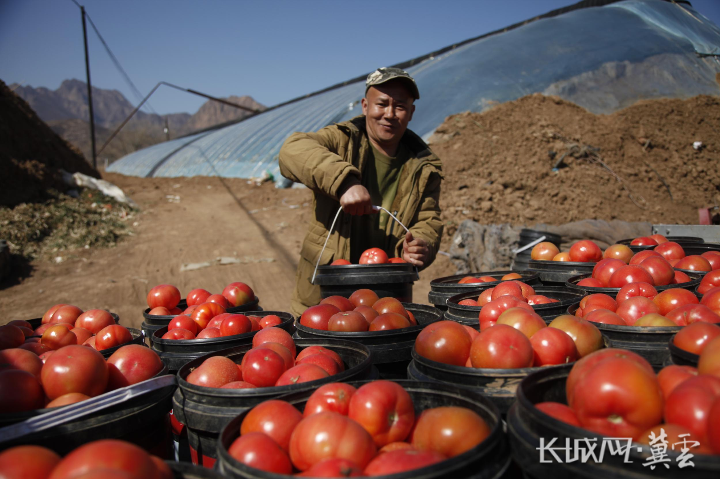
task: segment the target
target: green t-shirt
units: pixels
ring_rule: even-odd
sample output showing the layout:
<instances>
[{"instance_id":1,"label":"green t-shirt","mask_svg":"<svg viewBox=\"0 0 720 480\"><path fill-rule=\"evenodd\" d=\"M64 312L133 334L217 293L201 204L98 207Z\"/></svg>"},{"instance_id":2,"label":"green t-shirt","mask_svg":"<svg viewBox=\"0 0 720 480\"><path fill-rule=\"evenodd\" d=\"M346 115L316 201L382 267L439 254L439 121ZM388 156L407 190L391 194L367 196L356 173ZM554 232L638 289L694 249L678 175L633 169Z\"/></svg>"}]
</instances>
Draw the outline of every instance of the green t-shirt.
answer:
<instances>
[{"instance_id":1,"label":"green t-shirt","mask_svg":"<svg viewBox=\"0 0 720 480\"><path fill-rule=\"evenodd\" d=\"M367 164L362 175L362 185L366 187L371 197L373 205L381 205L389 211L395 199L403 166L407 161L409 157L407 150L401 143L395 157L389 157L375 148L371 143L374 159ZM381 248L387 252L390 257L395 254L391 251L394 245L388 245L388 237L386 233L389 221L394 222L386 212L382 210L378 213L353 217L351 249L351 262L357 263L362 253L367 249L375 247Z\"/></svg>"}]
</instances>

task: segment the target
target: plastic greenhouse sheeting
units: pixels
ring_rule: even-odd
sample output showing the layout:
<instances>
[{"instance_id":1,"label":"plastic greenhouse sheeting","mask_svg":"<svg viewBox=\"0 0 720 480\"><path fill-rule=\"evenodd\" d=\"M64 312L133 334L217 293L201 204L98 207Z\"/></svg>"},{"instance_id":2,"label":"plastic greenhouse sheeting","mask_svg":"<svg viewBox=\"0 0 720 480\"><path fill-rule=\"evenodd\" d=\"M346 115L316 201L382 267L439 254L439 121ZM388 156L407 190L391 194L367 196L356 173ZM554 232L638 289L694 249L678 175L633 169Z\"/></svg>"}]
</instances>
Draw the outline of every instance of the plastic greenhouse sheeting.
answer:
<instances>
[{"instance_id":1,"label":"plastic greenhouse sheeting","mask_svg":"<svg viewBox=\"0 0 720 480\"><path fill-rule=\"evenodd\" d=\"M481 111L494 105L538 92L562 97L598 114L610 113L642 99L661 98L686 98L701 94L720 96L720 86L715 78L720 70L720 29L688 5L655 0L627 0L599 7L580 8L557 16L536 20L514 29L481 38L422 61L406 69L415 78L421 93L410 129L427 139L447 116L464 111ZM361 115L359 100L364 96L364 81L359 81L289 103L226 127L173 140L132 153L114 162L107 170L128 175L170 177L199 175L250 178L268 172L279 178L277 155L285 139L294 131L315 131L327 125Z\"/></svg>"}]
</instances>

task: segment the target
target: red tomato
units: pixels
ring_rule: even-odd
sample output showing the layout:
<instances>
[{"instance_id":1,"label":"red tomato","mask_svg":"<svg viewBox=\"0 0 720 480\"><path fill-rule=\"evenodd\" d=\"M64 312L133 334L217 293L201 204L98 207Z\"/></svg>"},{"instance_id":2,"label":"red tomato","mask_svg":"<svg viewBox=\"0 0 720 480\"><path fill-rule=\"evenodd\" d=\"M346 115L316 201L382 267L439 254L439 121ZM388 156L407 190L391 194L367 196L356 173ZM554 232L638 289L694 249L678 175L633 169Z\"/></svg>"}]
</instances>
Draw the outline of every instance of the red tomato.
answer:
<instances>
[{"instance_id":1,"label":"red tomato","mask_svg":"<svg viewBox=\"0 0 720 480\"><path fill-rule=\"evenodd\" d=\"M720 378L702 374L683 382L674 389L668 397L665 407L665 418L666 422L684 427L692 434L698 438L702 445L707 443L707 433L708 417L715 399L720 397Z\"/></svg>"},{"instance_id":2,"label":"red tomato","mask_svg":"<svg viewBox=\"0 0 720 480\"><path fill-rule=\"evenodd\" d=\"M469 356L472 340L470 335L461 324L451 321L439 321L430 324L424 328L416 338L415 345L415 349L418 354L431 360L442 363L459 366L464 366Z\"/></svg>"},{"instance_id":3,"label":"red tomato","mask_svg":"<svg viewBox=\"0 0 720 480\"><path fill-rule=\"evenodd\" d=\"M255 348L266 342L272 342L281 344L289 349L294 358L297 353L295 344L290 334L286 331L277 327L269 327L255 334L252 344Z\"/></svg>"},{"instance_id":4,"label":"red tomato","mask_svg":"<svg viewBox=\"0 0 720 480\"><path fill-rule=\"evenodd\" d=\"M617 308L617 303L613 298L606 294L600 293L596 293L583 297L580 302L580 307L584 309L585 308L592 305L597 305L602 308L610 310L614 312Z\"/></svg>"},{"instance_id":5,"label":"red tomato","mask_svg":"<svg viewBox=\"0 0 720 480\"><path fill-rule=\"evenodd\" d=\"M324 459L339 458L350 460L357 464L359 468L364 468L376 454L377 448L370 434L360 425L352 419L334 412L322 412L304 418L296 427L291 436L289 453L292 462L296 468L302 471L307 470Z\"/></svg>"},{"instance_id":6,"label":"red tomato","mask_svg":"<svg viewBox=\"0 0 720 480\"><path fill-rule=\"evenodd\" d=\"M228 383L240 380L240 373L237 366L233 361L226 357L216 356L207 359L198 367L189 374L186 379L187 382L198 386L214 388L218 388Z\"/></svg>"},{"instance_id":7,"label":"red tomato","mask_svg":"<svg viewBox=\"0 0 720 480\"><path fill-rule=\"evenodd\" d=\"M330 265L336 266L351 265L351 262L347 261L349 260L341 259L336 259L338 260L334 260Z\"/></svg>"},{"instance_id":8,"label":"red tomato","mask_svg":"<svg viewBox=\"0 0 720 480\"><path fill-rule=\"evenodd\" d=\"M644 327L673 327L677 326L674 322L661 315L656 313L652 313L644 316L640 318L633 323L633 326Z\"/></svg>"},{"instance_id":9,"label":"red tomato","mask_svg":"<svg viewBox=\"0 0 720 480\"><path fill-rule=\"evenodd\" d=\"M10 349L0 350L0 371L8 369L18 369L26 371L39 378L39 377L43 364L38 355L28 350L19 348L12 348Z\"/></svg>"},{"instance_id":10,"label":"red tomato","mask_svg":"<svg viewBox=\"0 0 720 480\"><path fill-rule=\"evenodd\" d=\"M52 352L48 348L38 341L37 337L32 337L28 339L27 338L26 342L18 347L17 348L29 351L39 356L47 352Z\"/></svg>"},{"instance_id":11,"label":"red tomato","mask_svg":"<svg viewBox=\"0 0 720 480\"><path fill-rule=\"evenodd\" d=\"M148 315L157 316L166 316L170 315L170 311L167 308L163 307L156 307L148 311Z\"/></svg>"},{"instance_id":12,"label":"red tomato","mask_svg":"<svg viewBox=\"0 0 720 480\"><path fill-rule=\"evenodd\" d=\"M152 288L147 296L147 303L150 308L163 307L170 309L176 307L180 301L181 297L179 290L173 285L162 284Z\"/></svg>"},{"instance_id":13,"label":"red tomato","mask_svg":"<svg viewBox=\"0 0 720 480\"><path fill-rule=\"evenodd\" d=\"M639 282L645 282L654 285L654 279L648 271L638 266L628 265L618 269L610 278L608 286L611 288L620 288L630 283Z\"/></svg>"},{"instance_id":14,"label":"red tomato","mask_svg":"<svg viewBox=\"0 0 720 480\"><path fill-rule=\"evenodd\" d=\"M480 295L477 300L478 306L484 306L492 301L492 293L494 289L493 288L489 288L489 289L484 290Z\"/></svg>"},{"instance_id":15,"label":"red tomato","mask_svg":"<svg viewBox=\"0 0 720 480\"><path fill-rule=\"evenodd\" d=\"M195 334L188 330L183 328L174 328L162 335L161 339L178 340L190 340L196 338Z\"/></svg>"},{"instance_id":16,"label":"red tomato","mask_svg":"<svg viewBox=\"0 0 720 480\"><path fill-rule=\"evenodd\" d=\"M327 372L331 376L340 372L339 367L337 363L330 357L326 355L322 354L315 354L306 356L295 364L300 365L310 364L315 365L321 368Z\"/></svg>"},{"instance_id":17,"label":"red tomato","mask_svg":"<svg viewBox=\"0 0 720 480\"><path fill-rule=\"evenodd\" d=\"M506 280L520 279L523 277L519 274L514 272L501 276L501 280L505 281ZM493 277L489 276L482 276L484 277L480 277L480 279L487 279L483 281L490 282L495 281L497 280Z\"/></svg>"},{"instance_id":18,"label":"red tomato","mask_svg":"<svg viewBox=\"0 0 720 480\"><path fill-rule=\"evenodd\" d=\"M92 332L83 328L79 327L75 327L70 331L75 335L77 340L76 344L82 345L89 338L93 336Z\"/></svg>"},{"instance_id":19,"label":"red tomato","mask_svg":"<svg viewBox=\"0 0 720 480\"><path fill-rule=\"evenodd\" d=\"M467 284L482 283L479 278L471 276L467 276L462 278L462 279L458 281L458 284Z\"/></svg>"},{"instance_id":20,"label":"red tomato","mask_svg":"<svg viewBox=\"0 0 720 480\"><path fill-rule=\"evenodd\" d=\"M56 309L52 315L48 318L48 323L65 323L74 324L79 316L84 312L81 309L75 306L71 305L62 305Z\"/></svg>"},{"instance_id":21,"label":"red tomato","mask_svg":"<svg viewBox=\"0 0 720 480\"><path fill-rule=\"evenodd\" d=\"M663 417L663 396L654 374L649 373L644 367L632 360L613 356L605 358L588 369L575 385L570 407L575 411L578 419L583 427L606 436L636 438L646 430L660 423Z\"/></svg>"},{"instance_id":22,"label":"red tomato","mask_svg":"<svg viewBox=\"0 0 720 480\"><path fill-rule=\"evenodd\" d=\"M241 435L233 442L227 451L231 457L244 464L250 467L274 474L289 475L292 473L292 465L286 452L269 436L261 432L256 431Z\"/></svg>"},{"instance_id":23,"label":"red tomato","mask_svg":"<svg viewBox=\"0 0 720 480\"><path fill-rule=\"evenodd\" d=\"M183 315L179 315L170 320L168 327L168 332L174 329L179 328L184 329L192 333L194 338L198 331L197 323L193 321L190 317Z\"/></svg>"},{"instance_id":24,"label":"red tomato","mask_svg":"<svg viewBox=\"0 0 720 480\"><path fill-rule=\"evenodd\" d=\"M470 351L470 360L473 367L478 368L497 368L504 369L527 368L532 366L534 359L532 346L528 338L520 331L507 325L495 325L482 331L472 343Z\"/></svg>"},{"instance_id":25,"label":"red tomato","mask_svg":"<svg viewBox=\"0 0 720 480\"><path fill-rule=\"evenodd\" d=\"M716 337L708 343L701 353L698 364L698 372L702 375L711 375L720 378L720 339Z\"/></svg>"},{"instance_id":26,"label":"red tomato","mask_svg":"<svg viewBox=\"0 0 720 480\"><path fill-rule=\"evenodd\" d=\"M300 318L300 324L308 328L310 328L327 331L329 319L335 314L341 312L336 306L327 304L310 307L304 311Z\"/></svg>"},{"instance_id":27,"label":"red tomato","mask_svg":"<svg viewBox=\"0 0 720 480\"><path fill-rule=\"evenodd\" d=\"M150 379L160 372L164 366L162 361L157 353L151 349L143 345L125 345L112 354L107 360L109 373L108 390L112 390L141 382Z\"/></svg>"},{"instance_id":28,"label":"red tomato","mask_svg":"<svg viewBox=\"0 0 720 480\"><path fill-rule=\"evenodd\" d=\"M534 312L533 308L525 302L516 297L508 296L503 296L490 302L483 306L479 314L479 324L480 332L496 324L497 320L502 313L510 308L518 307L529 311Z\"/></svg>"},{"instance_id":29,"label":"red tomato","mask_svg":"<svg viewBox=\"0 0 720 480\"><path fill-rule=\"evenodd\" d=\"M616 296L616 300L619 304L630 298L637 296L642 296L652 300L657 294L657 290L651 284L643 282L636 282L632 283L629 283L622 287Z\"/></svg>"},{"instance_id":30,"label":"red tomato","mask_svg":"<svg viewBox=\"0 0 720 480\"><path fill-rule=\"evenodd\" d=\"M242 379L258 387L269 387L274 386L278 380L285 371L285 362L281 356L272 350L261 346L253 348L244 355L242 362Z\"/></svg>"},{"instance_id":31,"label":"red tomato","mask_svg":"<svg viewBox=\"0 0 720 480\"><path fill-rule=\"evenodd\" d=\"M629 265L639 265L642 261L651 256L661 256L659 253L652 250L644 250L634 255L630 260Z\"/></svg>"},{"instance_id":32,"label":"red tomato","mask_svg":"<svg viewBox=\"0 0 720 480\"><path fill-rule=\"evenodd\" d=\"M542 402L534 405L537 409L550 416L567 424L579 427L581 426L574 411L569 407L567 405L555 402Z\"/></svg>"},{"instance_id":33,"label":"red tomato","mask_svg":"<svg viewBox=\"0 0 720 480\"><path fill-rule=\"evenodd\" d=\"M69 393L59 397L45 405L45 408L53 408L68 405L86 400L92 397L79 393Z\"/></svg>"},{"instance_id":34,"label":"red tomato","mask_svg":"<svg viewBox=\"0 0 720 480\"><path fill-rule=\"evenodd\" d=\"M424 410L419 417L412 434L411 443L417 449L435 451L449 458L459 455L475 447L484 441L491 433L490 428L480 415L467 408L454 406L443 406Z\"/></svg>"},{"instance_id":35,"label":"red tomato","mask_svg":"<svg viewBox=\"0 0 720 480\"><path fill-rule=\"evenodd\" d=\"M679 326L686 326L695 322L720 323L720 315L716 314L706 306L698 304L686 304L670 311L665 316Z\"/></svg>"},{"instance_id":36,"label":"red tomato","mask_svg":"<svg viewBox=\"0 0 720 480\"><path fill-rule=\"evenodd\" d=\"M233 282L226 286L221 295L226 298L231 306L237 307L252 302L255 298L255 294L251 287L244 283L240 282Z\"/></svg>"},{"instance_id":37,"label":"red tomato","mask_svg":"<svg viewBox=\"0 0 720 480\"><path fill-rule=\"evenodd\" d=\"M674 280L674 271L672 266L664 258L656 256L651 256L640 262L640 267L645 269L650 274L654 281L654 285L659 286L668 285Z\"/></svg>"},{"instance_id":38,"label":"red tomato","mask_svg":"<svg viewBox=\"0 0 720 480\"><path fill-rule=\"evenodd\" d=\"M220 294L214 294L210 296L206 299L205 303L213 303L217 304L221 306L226 310L231 306L227 299L222 295Z\"/></svg>"},{"instance_id":39,"label":"red tomato","mask_svg":"<svg viewBox=\"0 0 720 480\"><path fill-rule=\"evenodd\" d=\"M67 305L65 304L56 304L45 312L41 320L41 324L45 324L50 323L50 319L55 312L56 311L61 307Z\"/></svg>"},{"instance_id":40,"label":"red tomato","mask_svg":"<svg viewBox=\"0 0 720 480\"><path fill-rule=\"evenodd\" d=\"M583 315L584 319L590 322L595 323L614 325L626 326L627 324L624 319L615 313L609 310L605 309L598 309L592 311L587 314Z\"/></svg>"},{"instance_id":41,"label":"red tomato","mask_svg":"<svg viewBox=\"0 0 720 480\"><path fill-rule=\"evenodd\" d=\"M228 389L243 389L256 388L258 387L254 385L244 381L234 381L236 382L231 382L224 385L219 388Z\"/></svg>"},{"instance_id":42,"label":"red tomato","mask_svg":"<svg viewBox=\"0 0 720 480\"><path fill-rule=\"evenodd\" d=\"M120 325L111 325L104 328L96 335L95 346L98 350L102 350L131 342L133 339L132 335L127 328Z\"/></svg>"},{"instance_id":43,"label":"red tomato","mask_svg":"<svg viewBox=\"0 0 720 480\"><path fill-rule=\"evenodd\" d=\"M686 256L684 250L677 242L666 242L662 244L657 246L653 250L663 256L667 260L677 259L681 259Z\"/></svg>"},{"instance_id":44,"label":"red tomato","mask_svg":"<svg viewBox=\"0 0 720 480\"><path fill-rule=\"evenodd\" d=\"M720 326L713 324L702 322L696 322L680 330L675 336L673 342L677 347L695 354L700 355L707 344L712 340L720 335Z\"/></svg>"},{"instance_id":45,"label":"red tomato","mask_svg":"<svg viewBox=\"0 0 720 480\"><path fill-rule=\"evenodd\" d=\"M624 301L618 306L616 312L628 325L632 325L640 318L651 313L659 313L659 307L651 300L643 296L636 296Z\"/></svg>"},{"instance_id":46,"label":"red tomato","mask_svg":"<svg viewBox=\"0 0 720 480\"><path fill-rule=\"evenodd\" d=\"M94 334L96 334L105 327L115 324L115 320L108 311L99 309L91 309L78 316L74 324L77 327L85 328Z\"/></svg>"},{"instance_id":47,"label":"red tomato","mask_svg":"<svg viewBox=\"0 0 720 480\"><path fill-rule=\"evenodd\" d=\"M263 348L267 348L272 350L283 358L285 370L292 368L295 364L295 360L290 350L285 346L275 342L264 342L262 345Z\"/></svg>"},{"instance_id":48,"label":"red tomato","mask_svg":"<svg viewBox=\"0 0 720 480\"><path fill-rule=\"evenodd\" d=\"M558 365L575 362L578 357L577 349L573 340L568 334L561 330L554 328L547 327L538 331L529 338L534 352L534 359L533 366Z\"/></svg>"},{"instance_id":49,"label":"red tomato","mask_svg":"<svg viewBox=\"0 0 720 480\"><path fill-rule=\"evenodd\" d=\"M679 260L674 266L674 268L685 270L689 270L703 272L710 272L712 269L712 267L708 260L699 255L689 255Z\"/></svg>"},{"instance_id":50,"label":"red tomato","mask_svg":"<svg viewBox=\"0 0 720 480\"><path fill-rule=\"evenodd\" d=\"M251 332L253 326L247 316L240 314L231 314L223 319L219 329L222 336L227 336L238 335Z\"/></svg>"},{"instance_id":51,"label":"red tomato","mask_svg":"<svg viewBox=\"0 0 720 480\"><path fill-rule=\"evenodd\" d=\"M528 304L532 306L533 305L540 305L559 302L557 300L553 299L551 299L543 295L531 295L527 297Z\"/></svg>"},{"instance_id":52,"label":"red tomato","mask_svg":"<svg viewBox=\"0 0 720 480\"><path fill-rule=\"evenodd\" d=\"M201 288L197 288L190 291L187 296L186 301L188 306L198 305L207 302L208 297L212 294L206 290Z\"/></svg>"},{"instance_id":53,"label":"red tomato","mask_svg":"<svg viewBox=\"0 0 720 480\"><path fill-rule=\"evenodd\" d=\"M409 318L408 314L404 307L399 300L392 297L384 297L375 302L372 307L375 310L380 314L391 313L395 313L403 316Z\"/></svg>"},{"instance_id":54,"label":"red tomato","mask_svg":"<svg viewBox=\"0 0 720 480\"><path fill-rule=\"evenodd\" d=\"M5 370L0 370L0 389L3 395L0 395L0 413L3 414L26 411L42 408L44 403L44 399L43 388L38 380L36 376L24 370L14 369L9 369Z\"/></svg>"},{"instance_id":55,"label":"red tomato","mask_svg":"<svg viewBox=\"0 0 720 480\"><path fill-rule=\"evenodd\" d=\"M323 299L320 303L321 306L326 304L333 305L338 308L340 312L351 311L355 308L355 305L346 298L338 295L334 295Z\"/></svg>"},{"instance_id":56,"label":"red tomato","mask_svg":"<svg viewBox=\"0 0 720 480\"><path fill-rule=\"evenodd\" d=\"M368 331L372 332L374 331L391 330L405 328L412 326L407 317L396 313L389 312L381 314L372 321L369 326Z\"/></svg>"},{"instance_id":57,"label":"red tomato","mask_svg":"<svg viewBox=\"0 0 720 480\"><path fill-rule=\"evenodd\" d=\"M282 324L282 319L276 315L267 315L263 316L259 322L261 329L263 329L278 326Z\"/></svg>"},{"instance_id":58,"label":"red tomato","mask_svg":"<svg viewBox=\"0 0 720 480\"><path fill-rule=\"evenodd\" d=\"M541 242L536 245L532 248L531 255L531 260L551 260L560 252L557 246L550 242Z\"/></svg>"},{"instance_id":59,"label":"red tomato","mask_svg":"<svg viewBox=\"0 0 720 480\"><path fill-rule=\"evenodd\" d=\"M697 289L697 292L702 295L703 295L708 291L716 287L720 287L720 269L716 269L704 275ZM720 259L720 254L718 254L718 258Z\"/></svg>"},{"instance_id":60,"label":"red tomato","mask_svg":"<svg viewBox=\"0 0 720 480\"><path fill-rule=\"evenodd\" d=\"M626 262L617 259L607 258L598 262L593 269L592 278L597 279L600 283L602 287L607 287L609 283L611 276L619 269L626 266Z\"/></svg>"},{"instance_id":61,"label":"red tomato","mask_svg":"<svg viewBox=\"0 0 720 480\"><path fill-rule=\"evenodd\" d=\"M569 262L571 261L570 257L569 252L561 252L551 259L554 261L563 262Z\"/></svg>"},{"instance_id":62,"label":"red tomato","mask_svg":"<svg viewBox=\"0 0 720 480\"><path fill-rule=\"evenodd\" d=\"M240 432L243 436L251 432L260 432L266 434L280 446L284 451L288 451L291 435L297 424L302 420L303 416L294 406L287 402L279 400L267 400L252 408L247 414L241 423Z\"/></svg>"},{"instance_id":63,"label":"red tomato","mask_svg":"<svg viewBox=\"0 0 720 480\"><path fill-rule=\"evenodd\" d=\"M367 466L364 471L365 476L373 476L385 477L403 472L407 472L429 466L447 459L443 454L429 450L416 450L404 449L381 453L372 460Z\"/></svg>"},{"instance_id":64,"label":"red tomato","mask_svg":"<svg viewBox=\"0 0 720 480\"><path fill-rule=\"evenodd\" d=\"M635 253L631 250L628 246L620 244L615 244L607 248L602 257L606 259L611 258L620 260L627 265Z\"/></svg>"},{"instance_id":65,"label":"red tomato","mask_svg":"<svg viewBox=\"0 0 720 480\"><path fill-rule=\"evenodd\" d=\"M521 289L522 297L527 298L528 296L535 295L535 290L529 285L523 282L516 280L512 280L512 282L519 286Z\"/></svg>"},{"instance_id":66,"label":"red tomato","mask_svg":"<svg viewBox=\"0 0 720 480\"><path fill-rule=\"evenodd\" d=\"M344 364L342 359L339 354L332 350L321 346L311 346L303 349L297 356L295 360L298 362L307 356L311 355L320 354L324 354L334 359L342 372L344 369Z\"/></svg>"},{"instance_id":67,"label":"red tomato","mask_svg":"<svg viewBox=\"0 0 720 480\"><path fill-rule=\"evenodd\" d=\"M706 306L715 312L715 313L720 314L720 287L716 287L710 290L709 290L703 294L701 304Z\"/></svg>"},{"instance_id":68,"label":"red tomato","mask_svg":"<svg viewBox=\"0 0 720 480\"><path fill-rule=\"evenodd\" d=\"M191 316L192 320L196 322L199 330L206 328L211 319L220 314L226 313L226 309L217 303L207 302L196 306Z\"/></svg>"},{"instance_id":69,"label":"red tomato","mask_svg":"<svg viewBox=\"0 0 720 480\"><path fill-rule=\"evenodd\" d=\"M0 327L0 350L11 348L16 348L22 345L25 341L25 336L20 328L14 325L4 325Z\"/></svg>"},{"instance_id":70,"label":"red tomato","mask_svg":"<svg viewBox=\"0 0 720 480\"><path fill-rule=\"evenodd\" d=\"M0 477L5 478L49 478L52 471L60 461L60 456L47 448L33 445L25 445L10 448L0 453Z\"/></svg>"},{"instance_id":71,"label":"red tomato","mask_svg":"<svg viewBox=\"0 0 720 480\"><path fill-rule=\"evenodd\" d=\"M571 261L576 262L599 262L602 258L603 252L592 240L580 240L571 246L569 253Z\"/></svg>"},{"instance_id":72,"label":"red tomato","mask_svg":"<svg viewBox=\"0 0 720 480\"><path fill-rule=\"evenodd\" d=\"M72 451L59 462L52 473L51 478L80 478L87 475L91 478L102 477L103 469L120 470L128 478L157 478L157 468L150 456L142 448L122 440L98 440L81 446Z\"/></svg>"},{"instance_id":73,"label":"red tomato","mask_svg":"<svg viewBox=\"0 0 720 480\"><path fill-rule=\"evenodd\" d=\"M653 301L657 306L660 314L664 315L678 307L690 304L698 304L699 302L696 296L691 292L687 290L679 288L674 288L663 291L656 295Z\"/></svg>"},{"instance_id":74,"label":"red tomato","mask_svg":"<svg viewBox=\"0 0 720 480\"><path fill-rule=\"evenodd\" d=\"M657 377L663 396L666 400L675 388L686 380L694 377L698 375L697 368L690 366L670 365L665 367L658 373Z\"/></svg>"},{"instance_id":75,"label":"red tomato","mask_svg":"<svg viewBox=\"0 0 720 480\"><path fill-rule=\"evenodd\" d=\"M680 270L675 270L674 278L672 284L682 284L687 283L691 281L690 277L683 272L679 271Z\"/></svg>"},{"instance_id":76,"label":"red tomato","mask_svg":"<svg viewBox=\"0 0 720 480\"><path fill-rule=\"evenodd\" d=\"M602 288L607 286L608 285L602 283L600 280L592 278L585 278L576 283L578 284L576 285L583 287Z\"/></svg>"},{"instance_id":77,"label":"red tomato","mask_svg":"<svg viewBox=\"0 0 720 480\"><path fill-rule=\"evenodd\" d=\"M328 331L356 332L367 331L370 325L366 319L361 313L354 311L349 311L345 312L339 312L331 317L328 323Z\"/></svg>"},{"instance_id":78,"label":"red tomato","mask_svg":"<svg viewBox=\"0 0 720 480\"><path fill-rule=\"evenodd\" d=\"M312 381L328 377L329 375L325 370L314 364L299 364L296 361L296 365L282 374L278 379L275 386L293 385Z\"/></svg>"},{"instance_id":79,"label":"red tomato","mask_svg":"<svg viewBox=\"0 0 720 480\"><path fill-rule=\"evenodd\" d=\"M468 306L478 306L478 302L472 299L465 299L458 302L459 305Z\"/></svg>"},{"instance_id":80,"label":"red tomato","mask_svg":"<svg viewBox=\"0 0 720 480\"><path fill-rule=\"evenodd\" d=\"M654 234L649 237L653 239L658 243L656 244L660 244L668 242L668 239L664 236L660 234Z\"/></svg>"},{"instance_id":81,"label":"red tomato","mask_svg":"<svg viewBox=\"0 0 720 480\"><path fill-rule=\"evenodd\" d=\"M78 342L77 336L65 324L53 324L42 334L41 343L51 350L55 350L68 345L76 345Z\"/></svg>"},{"instance_id":82,"label":"red tomato","mask_svg":"<svg viewBox=\"0 0 720 480\"><path fill-rule=\"evenodd\" d=\"M708 443L710 447L715 454L720 454L720 397L717 397L710 411L708 421Z\"/></svg>"},{"instance_id":83,"label":"red tomato","mask_svg":"<svg viewBox=\"0 0 720 480\"><path fill-rule=\"evenodd\" d=\"M512 281L506 281L508 282L503 282L494 287L492 293L491 300L495 300L501 296L506 295L514 296L519 299L524 299L522 291L519 285Z\"/></svg>"},{"instance_id":84,"label":"red tomato","mask_svg":"<svg viewBox=\"0 0 720 480\"><path fill-rule=\"evenodd\" d=\"M47 397L51 400L67 393L82 393L91 397L104 393L108 382L109 373L105 359L98 351L79 345L70 345L61 348L53 353L46 361L41 371L41 380Z\"/></svg>"},{"instance_id":85,"label":"red tomato","mask_svg":"<svg viewBox=\"0 0 720 480\"><path fill-rule=\"evenodd\" d=\"M405 440L412 429L415 422L415 413L412 399L405 389L395 382L384 380L378 380L363 385L356 391L350 400L348 416L357 422L369 432L378 448L393 442Z\"/></svg>"},{"instance_id":86,"label":"red tomato","mask_svg":"<svg viewBox=\"0 0 720 480\"><path fill-rule=\"evenodd\" d=\"M348 300L356 307L364 306L368 307L372 307L379 299L378 295L372 290L368 289L359 289L352 293Z\"/></svg>"},{"instance_id":87,"label":"red tomato","mask_svg":"<svg viewBox=\"0 0 720 480\"><path fill-rule=\"evenodd\" d=\"M299 477L322 478L340 478L359 477L363 476L363 471L352 461L340 458L331 458L319 462L309 469L297 475Z\"/></svg>"},{"instance_id":88,"label":"red tomato","mask_svg":"<svg viewBox=\"0 0 720 480\"><path fill-rule=\"evenodd\" d=\"M358 264L383 264L388 262L388 256L382 249L378 248L370 248L362 253Z\"/></svg>"},{"instance_id":89,"label":"red tomato","mask_svg":"<svg viewBox=\"0 0 720 480\"><path fill-rule=\"evenodd\" d=\"M331 411L344 415L348 415L350 400L357 390L353 386L343 383L331 383L322 386L315 390L306 403L303 415L305 417L318 413L326 411Z\"/></svg>"},{"instance_id":90,"label":"red tomato","mask_svg":"<svg viewBox=\"0 0 720 480\"><path fill-rule=\"evenodd\" d=\"M701 256L707 260L710 264L712 270L720 269L720 252L714 251L709 251L702 254Z\"/></svg>"},{"instance_id":91,"label":"red tomato","mask_svg":"<svg viewBox=\"0 0 720 480\"><path fill-rule=\"evenodd\" d=\"M630 244L636 246L657 246L658 242L654 239L650 237L646 236L642 237L638 237L632 240Z\"/></svg>"},{"instance_id":92,"label":"red tomato","mask_svg":"<svg viewBox=\"0 0 720 480\"><path fill-rule=\"evenodd\" d=\"M569 335L575 343L580 358L604 347L604 343L601 332L591 323L580 318L569 315L562 315L554 319L548 326L562 330Z\"/></svg>"},{"instance_id":93,"label":"red tomato","mask_svg":"<svg viewBox=\"0 0 720 480\"><path fill-rule=\"evenodd\" d=\"M379 314L375 310L370 307L361 305L361 306L356 307L353 311L357 312L363 315L367 322L368 322L368 326Z\"/></svg>"},{"instance_id":94,"label":"red tomato","mask_svg":"<svg viewBox=\"0 0 720 480\"><path fill-rule=\"evenodd\" d=\"M498 317L496 324L502 324L510 326L521 332L529 339L538 331L546 327L545 321L537 314L521 308L514 307L507 310Z\"/></svg>"}]
</instances>

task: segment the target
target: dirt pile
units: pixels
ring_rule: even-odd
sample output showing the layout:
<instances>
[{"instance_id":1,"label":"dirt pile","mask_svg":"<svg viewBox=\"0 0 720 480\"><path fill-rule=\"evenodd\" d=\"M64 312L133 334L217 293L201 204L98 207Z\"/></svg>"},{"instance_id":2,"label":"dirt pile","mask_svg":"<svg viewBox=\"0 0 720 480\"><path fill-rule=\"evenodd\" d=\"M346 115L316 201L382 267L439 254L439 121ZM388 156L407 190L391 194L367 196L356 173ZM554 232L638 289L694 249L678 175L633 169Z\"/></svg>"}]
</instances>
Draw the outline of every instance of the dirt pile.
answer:
<instances>
[{"instance_id":1,"label":"dirt pile","mask_svg":"<svg viewBox=\"0 0 720 480\"><path fill-rule=\"evenodd\" d=\"M611 115L596 115L558 98L536 94L497 106L483 113L462 113L447 118L430 140L432 149L442 158L445 175L441 204L449 234L463 219L470 218L483 224L506 223L529 226L541 222L556 225L588 218L678 224L692 224L698 221L697 208L720 204L720 98L700 96L684 100L661 100L643 101ZM692 147L695 141L704 143L698 151Z\"/></svg>"},{"instance_id":2,"label":"dirt pile","mask_svg":"<svg viewBox=\"0 0 720 480\"><path fill-rule=\"evenodd\" d=\"M51 130L35 113L26 102L13 93L4 83L0 80L0 167L3 173L0 177L0 205L10 207L26 202L46 199L48 190L64 191L66 187L59 173L60 168L72 173L79 172L99 178L99 174L85 161L81 154Z\"/></svg>"}]
</instances>

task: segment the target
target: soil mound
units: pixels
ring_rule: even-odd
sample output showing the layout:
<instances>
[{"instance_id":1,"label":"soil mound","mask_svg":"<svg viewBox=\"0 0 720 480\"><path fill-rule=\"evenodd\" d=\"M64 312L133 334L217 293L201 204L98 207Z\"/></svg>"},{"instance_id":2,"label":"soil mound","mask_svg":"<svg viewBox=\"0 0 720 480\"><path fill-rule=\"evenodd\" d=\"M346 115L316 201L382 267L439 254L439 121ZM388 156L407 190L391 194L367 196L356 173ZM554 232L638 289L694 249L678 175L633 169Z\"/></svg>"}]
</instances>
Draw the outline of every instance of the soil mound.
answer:
<instances>
[{"instance_id":1,"label":"soil mound","mask_svg":"<svg viewBox=\"0 0 720 480\"><path fill-rule=\"evenodd\" d=\"M99 173L88 164L81 154L51 130L35 113L26 102L13 93L4 83L0 80L0 167L4 173L0 177L0 205L12 207L21 203L47 199L47 192L51 190L63 191L67 188L62 181L58 169L63 169L71 173L80 172L100 179Z\"/></svg>"},{"instance_id":2,"label":"soil mound","mask_svg":"<svg viewBox=\"0 0 720 480\"><path fill-rule=\"evenodd\" d=\"M449 234L465 218L485 224L506 223L529 226L539 222L557 225L587 218L677 224L692 224L698 221L698 208L720 204L720 98L699 96L684 100L667 99L643 101L610 115L596 115L559 98L534 94L495 107L483 113L461 113L447 118L430 140L432 148L442 158L445 175L441 204ZM692 145L699 140L704 145L697 151Z\"/></svg>"}]
</instances>

